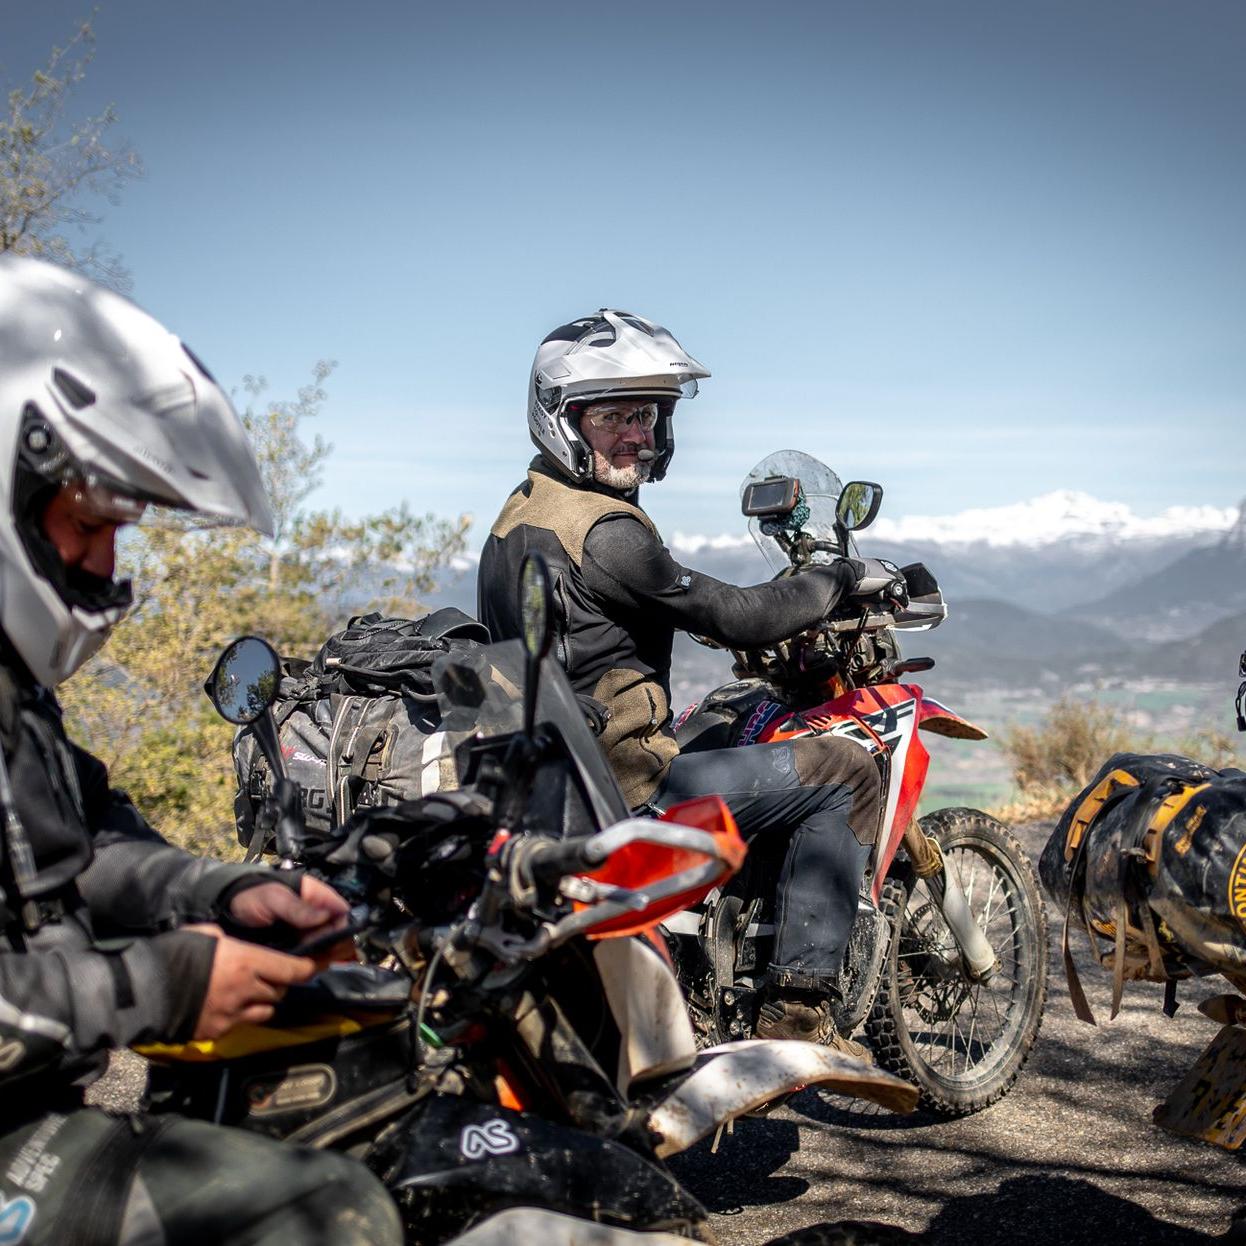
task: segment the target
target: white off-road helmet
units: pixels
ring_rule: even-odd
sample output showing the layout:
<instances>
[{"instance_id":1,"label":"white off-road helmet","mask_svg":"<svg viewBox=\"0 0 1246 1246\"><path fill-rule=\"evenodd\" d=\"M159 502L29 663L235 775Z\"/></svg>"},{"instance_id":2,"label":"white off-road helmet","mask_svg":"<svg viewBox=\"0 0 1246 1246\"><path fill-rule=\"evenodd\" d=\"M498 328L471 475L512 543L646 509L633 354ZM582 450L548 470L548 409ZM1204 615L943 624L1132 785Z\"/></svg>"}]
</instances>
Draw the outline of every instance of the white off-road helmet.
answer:
<instances>
[{"instance_id":1,"label":"white off-road helmet","mask_svg":"<svg viewBox=\"0 0 1246 1246\"><path fill-rule=\"evenodd\" d=\"M619 310L605 309L557 328L544 339L537 351L529 383L528 418L531 437L547 462L578 484L592 480L592 452L579 432L579 417L585 404L613 398L653 398L658 404L659 418L655 431L655 457L648 479L662 480L673 454L672 412L679 398L696 396L698 380L711 375L665 328L639 316Z\"/></svg>"},{"instance_id":2,"label":"white off-road helmet","mask_svg":"<svg viewBox=\"0 0 1246 1246\"><path fill-rule=\"evenodd\" d=\"M174 507L272 533L272 518L257 464L242 425L224 392L195 356L154 319L127 300L81 276L45 262L0 254L0 628L37 680L50 687L66 679L99 648L130 605L130 584L68 570L39 524L44 507L62 485L75 482L90 501L117 520L137 518L146 502Z\"/></svg>"}]
</instances>

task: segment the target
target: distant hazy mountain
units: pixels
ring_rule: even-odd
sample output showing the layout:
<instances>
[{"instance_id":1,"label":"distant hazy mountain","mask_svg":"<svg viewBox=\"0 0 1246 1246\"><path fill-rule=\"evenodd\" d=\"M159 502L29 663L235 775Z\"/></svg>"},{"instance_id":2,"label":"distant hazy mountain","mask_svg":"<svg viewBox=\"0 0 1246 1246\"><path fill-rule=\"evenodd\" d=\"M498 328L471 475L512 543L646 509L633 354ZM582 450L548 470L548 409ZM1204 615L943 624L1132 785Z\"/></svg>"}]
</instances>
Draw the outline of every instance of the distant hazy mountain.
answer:
<instances>
[{"instance_id":1,"label":"distant hazy mountain","mask_svg":"<svg viewBox=\"0 0 1246 1246\"><path fill-rule=\"evenodd\" d=\"M1138 667L1159 678L1182 682L1215 683L1224 687L1227 695L1237 684L1236 674L1239 656L1246 648L1246 613L1218 619L1191 636L1148 646L1145 652L1145 661Z\"/></svg>"},{"instance_id":2,"label":"distant hazy mountain","mask_svg":"<svg viewBox=\"0 0 1246 1246\"><path fill-rule=\"evenodd\" d=\"M941 626L924 633L900 634L902 652L907 656L930 656L936 658L941 679L960 684L986 684L1002 686L1055 686L1073 679L1088 680L1114 677L1132 664L1139 649L1111 629L1055 617L993 599L970 599L949 605L949 617Z\"/></svg>"},{"instance_id":3,"label":"distant hazy mountain","mask_svg":"<svg viewBox=\"0 0 1246 1246\"><path fill-rule=\"evenodd\" d=\"M1213 544L1201 545L1100 597L1067 610L1068 615L1101 623L1116 620L1128 620L1136 635L1157 641L1191 635L1221 616L1246 611L1246 505L1235 525Z\"/></svg>"}]
</instances>

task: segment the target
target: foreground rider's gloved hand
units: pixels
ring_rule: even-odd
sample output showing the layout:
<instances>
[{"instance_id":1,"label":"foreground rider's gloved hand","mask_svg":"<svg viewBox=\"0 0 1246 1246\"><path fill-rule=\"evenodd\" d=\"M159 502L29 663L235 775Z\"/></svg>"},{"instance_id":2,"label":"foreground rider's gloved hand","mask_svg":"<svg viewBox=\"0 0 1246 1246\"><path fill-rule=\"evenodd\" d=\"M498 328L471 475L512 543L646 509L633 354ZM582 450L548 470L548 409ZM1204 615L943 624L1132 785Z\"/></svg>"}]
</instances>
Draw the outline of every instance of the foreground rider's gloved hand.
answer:
<instances>
[{"instance_id":1,"label":"foreground rider's gloved hand","mask_svg":"<svg viewBox=\"0 0 1246 1246\"><path fill-rule=\"evenodd\" d=\"M209 980L193 1033L195 1041L219 1038L242 1023L261 1024L271 1019L276 1004L293 984L307 981L320 967L315 958L289 955L230 938L217 925L197 924L183 929L216 940Z\"/></svg>"},{"instance_id":2,"label":"foreground rider's gloved hand","mask_svg":"<svg viewBox=\"0 0 1246 1246\"><path fill-rule=\"evenodd\" d=\"M325 883L308 875L302 875L298 895L280 882L265 883L238 891L231 897L228 908L231 916L244 926L261 927L280 922L308 931L345 924L349 908L345 899Z\"/></svg>"},{"instance_id":3,"label":"foreground rider's gloved hand","mask_svg":"<svg viewBox=\"0 0 1246 1246\"><path fill-rule=\"evenodd\" d=\"M843 560L852 570L856 577L856 585L848 591L855 596L871 596L882 592L887 599L904 604L908 602L908 590L903 572L894 564L884 560L847 558Z\"/></svg>"},{"instance_id":4,"label":"foreground rider's gloved hand","mask_svg":"<svg viewBox=\"0 0 1246 1246\"><path fill-rule=\"evenodd\" d=\"M304 874L298 877L297 891L284 880L257 883L249 878L226 893L221 920L231 933L251 941L283 947L295 947L310 937L346 926L350 908L346 900L330 887L316 878ZM262 937L251 939L246 930L270 932L278 938Z\"/></svg>"}]
</instances>

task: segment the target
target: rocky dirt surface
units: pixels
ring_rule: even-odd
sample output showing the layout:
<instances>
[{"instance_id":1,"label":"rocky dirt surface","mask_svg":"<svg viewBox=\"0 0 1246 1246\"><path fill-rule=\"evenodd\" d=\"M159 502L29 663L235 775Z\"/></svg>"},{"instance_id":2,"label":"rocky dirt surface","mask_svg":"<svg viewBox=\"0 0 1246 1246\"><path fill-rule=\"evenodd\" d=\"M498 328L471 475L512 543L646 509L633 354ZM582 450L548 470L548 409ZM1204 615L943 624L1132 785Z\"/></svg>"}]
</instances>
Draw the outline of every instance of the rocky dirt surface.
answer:
<instances>
[{"instance_id":1,"label":"rocky dirt surface","mask_svg":"<svg viewBox=\"0 0 1246 1246\"><path fill-rule=\"evenodd\" d=\"M1039 1039L1020 1079L1008 1097L978 1115L950 1122L927 1116L865 1115L848 1110L848 1101L806 1092L771 1117L741 1121L721 1139L716 1156L706 1142L675 1161L678 1173L712 1212L715 1230L723 1244L755 1246L787 1233L793 1246L826 1242L911 1240L972 1246L979 1243L1096 1243L1199 1243L1224 1239L1236 1210L1246 1216L1246 1156L1168 1135L1151 1124L1151 1114L1220 1028L1195 1010L1198 1000L1224 991L1221 978L1181 985L1177 1015L1170 1020L1162 1014L1162 987L1127 983L1122 1013L1109 1025L1110 976L1088 962L1083 939L1074 941L1084 985L1100 1024L1093 1029L1074 1018L1059 953L1060 921L1050 912L1052 948L1048 1006ZM1018 830L1035 862L1050 828L1038 825ZM828 1227L862 1220L895 1227L897 1234L872 1229L849 1237Z\"/></svg>"},{"instance_id":2,"label":"rocky dirt surface","mask_svg":"<svg viewBox=\"0 0 1246 1246\"><path fill-rule=\"evenodd\" d=\"M1182 985L1179 1011L1171 1021L1161 1011L1162 989L1149 984L1129 984L1120 1017L1106 1024L1111 982L1078 948L1083 981L1101 1025L1093 1029L1077 1021L1069 1003L1059 956L1059 922L1053 913L1049 1001L1043 1028L1029 1063L1010 1096L978 1115L955 1121L854 1112L848 1101L806 1092L770 1117L740 1121L712 1155L708 1140L674 1162L679 1175L712 1212L714 1231L728 1246L757 1246L782 1235L791 1245L918 1240L960 1246L993 1243L1091 1244L1196 1243L1225 1240L1235 1211L1246 1213L1246 1157L1168 1135L1151 1124L1151 1113L1218 1030L1194 1008L1199 999L1220 992L1219 979ZM143 1062L124 1054L94 1092L97 1101L116 1108L133 1107L142 1084ZM1046 838L1046 827L1034 826L1019 832L1035 858ZM865 1221L872 1227L854 1232L846 1226Z\"/></svg>"}]
</instances>

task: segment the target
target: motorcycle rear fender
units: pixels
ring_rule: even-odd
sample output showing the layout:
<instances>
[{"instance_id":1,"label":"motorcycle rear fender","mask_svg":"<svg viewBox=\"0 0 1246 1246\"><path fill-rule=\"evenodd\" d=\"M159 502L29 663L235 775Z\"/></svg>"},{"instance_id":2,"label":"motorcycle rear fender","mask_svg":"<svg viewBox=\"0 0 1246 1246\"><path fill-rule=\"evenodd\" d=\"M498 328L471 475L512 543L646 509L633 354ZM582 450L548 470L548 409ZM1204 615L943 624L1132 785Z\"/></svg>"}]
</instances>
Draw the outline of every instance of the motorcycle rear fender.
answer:
<instances>
[{"instance_id":1,"label":"motorcycle rear fender","mask_svg":"<svg viewBox=\"0 0 1246 1246\"><path fill-rule=\"evenodd\" d=\"M911 1112L917 1104L917 1087L862 1061L817 1044L791 1040L744 1040L710 1048L701 1053L692 1072L649 1113L649 1128L660 1137L655 1151L661 1159L685 1150L722 1124L794 1091L809 1086L824 1086L840 1094L871 1100L897 1112Z\"/></svg>"}]
</instances>

